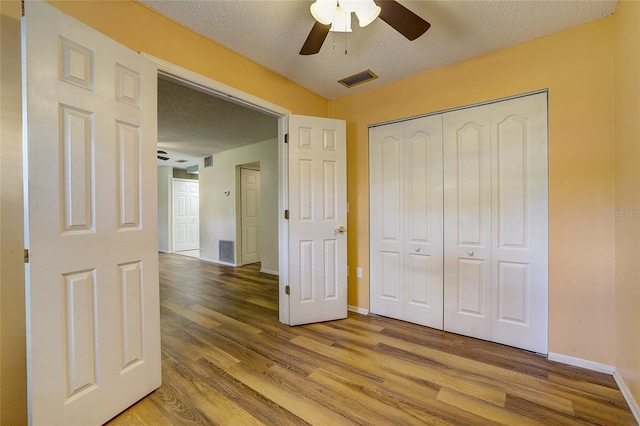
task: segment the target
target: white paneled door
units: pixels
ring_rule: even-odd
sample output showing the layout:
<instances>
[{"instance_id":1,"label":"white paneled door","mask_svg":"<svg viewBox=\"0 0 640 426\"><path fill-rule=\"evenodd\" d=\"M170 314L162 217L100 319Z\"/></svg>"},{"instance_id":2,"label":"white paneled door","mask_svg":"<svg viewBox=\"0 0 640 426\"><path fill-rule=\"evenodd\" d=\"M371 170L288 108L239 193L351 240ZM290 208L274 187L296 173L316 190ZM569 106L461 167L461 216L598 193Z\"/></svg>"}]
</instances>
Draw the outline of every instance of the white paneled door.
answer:
<instances>
[{"instance_id":1,"label":"white paneled door","mask_svg":"<svg viewBox=\"0 0 640 426\"><path fill-rule=\"evenodd\" d=\"M30 419L32 424L80 425L101 424L161 385L157 239L156 98L157 71L152 63L42 2L28 1L26 5L26 53L27 117L26 144L27 240L31 260L26 267L28 308L28 356Z\"/></svg>"},{"instance_id":2,"label":"white paneled door","mask_svg":"<svg viewBox=\"0 0 640 426\"><path fill-rule=\"evenodd\" d=\"M541 93L445 114L444 119L445 247L445 330L481 338L541 353L547 353L548 319L548 184L547 139L547 94Z\"/></svg>"},{"instance_id":3,"label":"white paneled door","mask_svg":"<svg viewBox=\"0 0 640 426\"><path fill-rule=\"evenodd\" d=\"M491 245L492 241L491 216L491 133L490 129L491 115L490 105L449 112L443 116L444 137L444 233L445 278L444 319L445 330L488 340L491 340Z\"/></svg>"},{"instance_id":4,"label":"white paneled door","mask_svg":"<svg viewBox=\"0 0 640 426\"><path fill-rule=\"evenodd\" d=\"M547 93L540 93L498 102L374 127L369 130L370 146L371 312L542 353L547 353L548 319L548 207L547 116Z\"/></svg>"},{"instance_id":5,"label":"white paneled door","mask_svg":"<svg viewBox=\"0 0 640 426\"><path fill-rule=\"evenodd\" d=\"M442 117L438 115L377 127L370 129L371 203L371 250L371 312L437 328L442 328L443 314L443 261L442 140Z\"/></svg>"},{"instance_id":6,"label":"white paneled door","mask_svg":"<svg viewBox=\"0 0 640 426\"><path fill-rule=\"evenodd\" d=\"M492 340L501 343L541 353L547 353L548 349L548 165L547 93L518 98L492 105L491 138L492 150L492 239Z\"/></svg>"},{"instance_id":7,"label":"white paneled door","mask_svg":"<svg viewBox=\"0 0 640 426\"><path fill-rule=\"evenodd\" d=\"M346 126L345 121L292 115L289 118L289 141L288 145L289 173L288 203L289 207L289 276L290 296L289 323L293 325L345 318L347 314L346 167Z\"/></svg>"},{"instance_id":8,"label":"white paneled door","mask_svg":"<svg viewBox=\"0 0 640 426\"><path fill-rule=\"evenodd\" d=\"M241 168L240 172L241 178L241 242L241 253L242 265L260 262L259 243L260 186L260 171L251 169Z\"/></svg>"},{"instance_id":9,"label":"white paneled door","mask_svg":"<svg viewBox=\"0 0 640 426\"><path fill-rule=\"evenodd\" d=\"M173 179L173 200L172 204L173 216L173 251L176 252L194 250L200 249L199 234L199 182L194 180L180 179Z\"/></svg>"}]
</instances>

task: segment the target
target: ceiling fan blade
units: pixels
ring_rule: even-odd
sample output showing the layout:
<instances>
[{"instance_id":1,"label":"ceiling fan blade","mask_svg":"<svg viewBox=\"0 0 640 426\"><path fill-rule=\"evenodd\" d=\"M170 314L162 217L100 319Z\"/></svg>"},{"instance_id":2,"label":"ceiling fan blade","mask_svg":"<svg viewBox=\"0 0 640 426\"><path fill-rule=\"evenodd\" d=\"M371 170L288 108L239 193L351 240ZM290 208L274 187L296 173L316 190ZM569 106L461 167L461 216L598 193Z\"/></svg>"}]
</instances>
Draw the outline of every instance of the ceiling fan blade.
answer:
<instances>
[{"instance_id":1,"label":"ceiling fan blade","mask_svg":"<svg viewBox=\"0 0 640 426\"><path fill-rule=\"evenodd\" d=\"M320 50L329 32L331 25L323 25L316 21L299 53L301 55L308 55L317 54Z\"/></svg>"},{"instance_id":2,"label":"ceiling fan blade","mask_svg":"<svg viewBox=\"0 0 640 426\"><path fill-rule=\"evenodd\" d=\"M379 0L376 2L381 9L379 17L409 40L414 40L422 35L430 28L431 24L426 21L396 1L394 0Z\"/></svg>"}]
</instances>

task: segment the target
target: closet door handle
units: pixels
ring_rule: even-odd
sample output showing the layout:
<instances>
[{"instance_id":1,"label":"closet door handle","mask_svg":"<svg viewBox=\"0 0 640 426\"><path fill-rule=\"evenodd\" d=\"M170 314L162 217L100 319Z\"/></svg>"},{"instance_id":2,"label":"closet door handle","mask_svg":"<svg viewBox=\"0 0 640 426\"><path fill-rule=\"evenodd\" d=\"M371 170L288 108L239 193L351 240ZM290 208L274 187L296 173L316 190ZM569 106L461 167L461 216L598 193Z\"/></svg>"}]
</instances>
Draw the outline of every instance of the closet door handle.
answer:
<instances>
[{"instance_id":1,"label":"closet door handle","mask_svg":"<svg viewBox=\"0 0 640 426\"><path fill-rule=\"evenodd\" d=\"M336 233L340 233L341 234L345 232L346 228L343 226L339 226L335 231Z\"/></svg>"},{"instance_id":2,"label":"closet door handle","mask_svg":"<svg viewBox=\"0 0 640 426\"><path fill-rule=\"evenodd\" d=\"M466 253L470 256L474 256L475 252L472 250L470 250Z\"/></svg>"},{"instance_id":3,"label":"closet door handle","mask_svg":"<svg viewBox=\"0 0 640 426\"><path fill-rule=\"evenodd\" d=\"M418 252L420 252L420 247L415 247L415 251Z\"/></svg>"}]
</instances>

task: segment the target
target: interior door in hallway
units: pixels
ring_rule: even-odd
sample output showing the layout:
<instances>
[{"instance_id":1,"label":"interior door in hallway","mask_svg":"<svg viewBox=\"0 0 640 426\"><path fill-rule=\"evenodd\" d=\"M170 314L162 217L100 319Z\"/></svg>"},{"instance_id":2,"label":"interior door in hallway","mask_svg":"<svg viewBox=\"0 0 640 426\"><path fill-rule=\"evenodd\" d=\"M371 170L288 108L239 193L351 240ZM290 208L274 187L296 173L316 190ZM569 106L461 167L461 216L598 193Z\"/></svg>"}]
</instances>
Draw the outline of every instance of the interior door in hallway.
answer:
<instances>
[{"instance_id":1,"label":"interior door in hallway","mask_svg":"<svg viewBox=\"0 0 640 426\"><path fill-rule=\"evenodd\" d=\"M27 245L30 251L30 263L26 265L29 397L30 422L34 424L101 424L161 385L157 230L156 101L157 70L151 62L64 14L45 2L27 1L25 7L27 121L26 138Z\"/></svg>"},{"instance_id":2,"label":"interior door in hallway","mask_svg":"<svg viewBox=\"0 0 640 426\"><path fill-rule=\"evenodd\" d=\"M199 227L199 182L194 180L182 179L173 179L173 225L174 233L173 237L174 245L173 251L177 252L181 251L198 250L200 246L199 236L200 232Z\"/></svg>"},{"instance_id":3,"label":"interior door in hallway","mask_svg":"<svg viewBox=\"0 0 640 426\"><path fill-rule=\"evenodd\" d=\"M246 168L241 168L240 172L241 176L241 258L241 265L260 262L259 243L260 234L259 229L260 201L260 171Z\"/></svg>"}]
</instances>

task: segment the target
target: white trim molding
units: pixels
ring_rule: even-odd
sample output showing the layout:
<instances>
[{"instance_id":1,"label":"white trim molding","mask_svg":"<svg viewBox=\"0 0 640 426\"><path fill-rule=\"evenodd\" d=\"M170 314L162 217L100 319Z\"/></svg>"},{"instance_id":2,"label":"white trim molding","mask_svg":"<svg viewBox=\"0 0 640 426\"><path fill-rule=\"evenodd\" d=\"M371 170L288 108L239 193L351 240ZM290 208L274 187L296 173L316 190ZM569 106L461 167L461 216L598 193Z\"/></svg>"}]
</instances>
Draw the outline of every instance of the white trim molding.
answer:
<instances>
[{"instance_id":1,"label":"white trim molding","mask_svg":"<svg viewBox=\"0 0 640 426\"><path fill-rule=\"evenodd\" d=\"M205 257L199 257L199 261L200 260L210 263L227 266L235 267L239 267L240 266L233 263L224 262L217 260L212 259Z\"/></svg>"},{"instance_id":2,"label":"white trim molding","mask_svg":"<svg viewBox=\"0 0 640 426\"><path fill-rule=\"evenodd\" d=\"M578 358L556 353L548 352L548 360L559 362L565 364L583 368L590 370L612 375L614 374L615 368L614 366Z\"/></svg>"},{"instance_id":3,"label":"white trim molding","mask_svg":"<svg viewBox=\"0 0 640 426\"><path fill-rule=\"evenodd\" d=\"M556 353L550 352L548 354L548 360L559 362L565 364L583 368L590 370L612 375L617 385L629 407L637 423L640 425L640 409L632 394L617 369L613 366Z\"/></svg>"},{"instance_id":4,"label":"white trim molding","mask_svg":"<svg viewBox=\"0 0 640 426\"><path fill-rule=\"evenodd\" d=\"M274 271L265 269L261 269L260 272L272 275L279 276L279 272L278 271Z\"/></svg>"},{"instance_id":5,"label":"white trim molding","mask_svg":"<svg viewBox=\"0 0 640 426\"><path fill-rule=\"evenodd\" d=\"M197 86L206 92L235 103L256 110L278 117L282 117L291 114L290 110L238 89L169 62L144 52L139 53L157 65L160 74L165 75L186 83L191 87Z\"/></svg>"},{"instance_id":6,"label":"white trim molding","mask_svg":"<svg viewBox=\"0 0 640 426\"><path fill-rule=\"evenodd\" d=\"M617 369L613 372L613 376L623 396L634 416L636 421L640 426L640 408L634 398L631 392L624 381Z\"/></svg>"},{"instance_id":7,"label":"white trim molding","mask_svg":"<svg viewBox=\"0 0 640 426\"><path fill-rule=\"evenodd\" d=\"M369 310L367 309L351 305L348 305L348 311L353 312L364 315L368 315L369 314Z\"/></svg>"}]
</instances>

